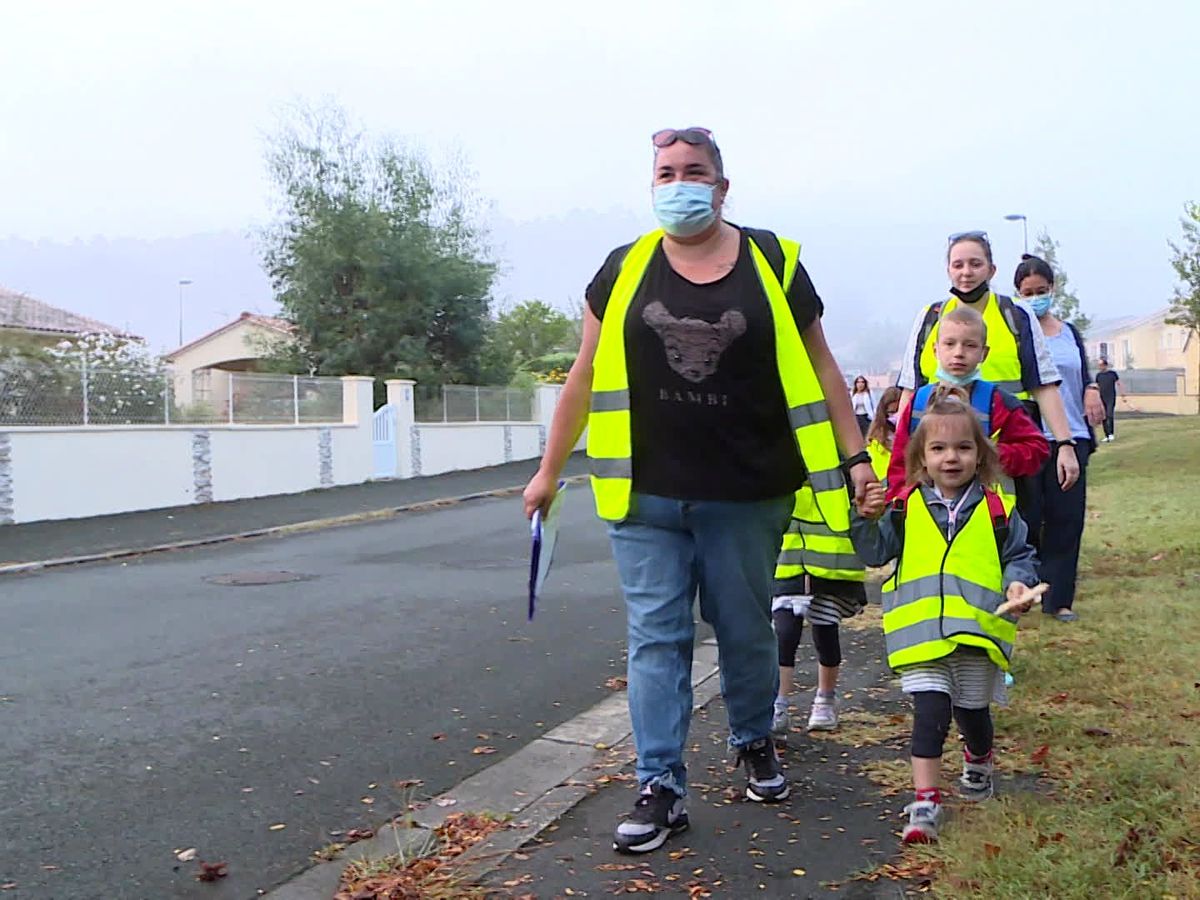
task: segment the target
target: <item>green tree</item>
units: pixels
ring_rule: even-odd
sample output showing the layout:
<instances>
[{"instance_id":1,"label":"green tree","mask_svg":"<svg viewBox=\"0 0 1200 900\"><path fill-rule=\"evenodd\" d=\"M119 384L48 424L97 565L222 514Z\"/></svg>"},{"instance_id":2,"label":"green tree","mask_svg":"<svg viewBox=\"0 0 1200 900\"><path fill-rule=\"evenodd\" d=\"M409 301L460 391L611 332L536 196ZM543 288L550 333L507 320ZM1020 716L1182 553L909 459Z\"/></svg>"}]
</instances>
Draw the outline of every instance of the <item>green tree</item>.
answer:
<instances>
[{"instance_id":1,"label":"green tree","mask_svg":"<svg viewBox=\"0 0 1200 900\"><path fill-rule=\"evenodd\" d=\"M1037 239L1034 253L1050 264L1055 273L1052 312L1060 319L1071 322L1084 335L1090 326L1090 318L1081 312L1079 299L1069 287L1069 278L1058 259L1059 243L1051 238L1047 230L1043 229Z\"/></svg>"},{"instance_id":2,"label":"green tree","mask_svg":"<svg viewBox=\"0 0 1200 900\"><path fill-rule=\"evenodd\" d=\"M549 354L576 349L572 345L575 335L575 328L571 319L564 313L539 300L528 300L499 315L496 321L492 336L500 355L512 360L518 369L528 368L531 362Z\"/></svg>"},{"instance_id":3,"label":"green tree","mask_svg":"<svg viewBox=\"0 0 1200 900\"><path fill-rule=\"evenodd\" d=\"M430 384L476 380L488 317L489 294L495 273L470 176L460 163L437 169L423 153L389 139L372 140L352 129L340 108L300 108L270 144L266 163L279 200L275 222L262 232L264 264L286 317L297 327L295 344L280 348L280 356L291 365L320 374L402 374Z\"/></svg>"},{"instance_id":4,"label":"green tree","mask_svg":"<svg viewBox=\"0 0 1200 900\"><path fill-rule=\"evenodd\" d=\"M1168 241L1173 254L1171 262L1180 284L1176 286L1166 322L1188 328L1196 338L1200 339L1200 203L1188 202L1184 204L1185 215L1180 219L1183 232L1181 245Z\"/></svg>"}]
</instances>

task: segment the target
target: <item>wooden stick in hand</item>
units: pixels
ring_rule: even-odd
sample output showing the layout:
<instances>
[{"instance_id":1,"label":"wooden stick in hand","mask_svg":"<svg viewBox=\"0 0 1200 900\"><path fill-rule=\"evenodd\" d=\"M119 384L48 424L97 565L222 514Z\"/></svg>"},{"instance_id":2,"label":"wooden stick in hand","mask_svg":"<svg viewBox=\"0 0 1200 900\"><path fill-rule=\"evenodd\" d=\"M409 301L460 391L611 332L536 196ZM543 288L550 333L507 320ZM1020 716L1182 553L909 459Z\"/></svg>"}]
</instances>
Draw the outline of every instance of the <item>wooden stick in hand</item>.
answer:
<instances>
[{"instance_id":1,"label":"wooden stick in hand","mask_svg":"<svg viewBox=\"0 0 1200 900\"><path fill-rule=\"evenodd\" d=\"M1009 599L1002 603L995 611L995 615L1001 616L1011 614L1019 615L1029 610L1033 604L1049 590L1050 585L1046 583L1041 583L1035 587L1027 590L1021 598Z\"/></svg>"}]
</instances>

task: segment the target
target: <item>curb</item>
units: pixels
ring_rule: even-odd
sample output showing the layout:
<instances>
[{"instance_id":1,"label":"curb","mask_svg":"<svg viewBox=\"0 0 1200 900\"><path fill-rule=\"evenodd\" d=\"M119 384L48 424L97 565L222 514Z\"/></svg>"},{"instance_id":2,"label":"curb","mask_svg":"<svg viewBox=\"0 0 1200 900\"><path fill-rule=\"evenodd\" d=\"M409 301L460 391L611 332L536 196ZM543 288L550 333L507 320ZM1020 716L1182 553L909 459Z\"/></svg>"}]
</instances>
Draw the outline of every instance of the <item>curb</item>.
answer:
<instances>
[{"instance_id":1,"label":"curb","mask_svg":"<svg viewBox=\"0 0 1200 900\"><path fill-rule=\"evenodd\" d=\"M255 529L245 531L184 540L138 548L126 548L68 557L62 557L36 561L0 564L0 576L30 573L45 569L122 559L257 538L278 537L395 518L404 514L448 507L471 501L513 496L524 491L524 484L450 497L416 502L409 504ZM563 479L568 485L584 482L588 476L572 476Z\"/></svg>"},{"instance_id":2,"label":"curb","mask_svg":"<svg viewBox=\"0 0 1200 900\"><path fill-rule=\"evenodd\" d=\"M488 812L509 817L515 826L501 830L460 857L470 878L479 879L501 866L510 855L546 830L593 791L589 774L599 769L624 767L634 752L626 698L623 692L607 698L449 790L433 798L423 807L405 818L413 827L380 826L373 838L353 844L328 863L318 863L264 895L271 900L330 900L336 891L345 864L355 859L376 859L428 845L433 830L454 812ZM720 694L715 640L709 639L694 649L692 682L694 711L700 709Z\"/></svg>"}]
</instances>

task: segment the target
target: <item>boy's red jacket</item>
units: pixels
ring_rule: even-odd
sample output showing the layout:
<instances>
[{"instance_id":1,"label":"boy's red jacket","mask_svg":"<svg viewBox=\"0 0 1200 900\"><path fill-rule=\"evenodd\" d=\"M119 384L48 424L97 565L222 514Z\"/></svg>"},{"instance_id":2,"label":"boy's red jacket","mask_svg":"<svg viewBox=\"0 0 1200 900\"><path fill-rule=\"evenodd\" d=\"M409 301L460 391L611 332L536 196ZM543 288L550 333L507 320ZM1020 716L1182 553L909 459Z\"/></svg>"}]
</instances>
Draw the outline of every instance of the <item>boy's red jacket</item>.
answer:
<instances>
[{"instance_id":1,"label":"boy's red jacket","mask_svg":"<svg viewBox=\"0 0 1200 900\"><path fill-rule=\"evenodd\" d=\"M1040 470L1050 454L1050 445L1017 397L997 387L993 390L991 404L991 433L997 433L996 444L1003 472L1013 478L1035 475ZM897 497L905 487L906 475L904 460L910 433L911 411L911 399L900 412L894 436L892 453L887 475L887 498L889 502Z\"/></svg>"}]
</instances>

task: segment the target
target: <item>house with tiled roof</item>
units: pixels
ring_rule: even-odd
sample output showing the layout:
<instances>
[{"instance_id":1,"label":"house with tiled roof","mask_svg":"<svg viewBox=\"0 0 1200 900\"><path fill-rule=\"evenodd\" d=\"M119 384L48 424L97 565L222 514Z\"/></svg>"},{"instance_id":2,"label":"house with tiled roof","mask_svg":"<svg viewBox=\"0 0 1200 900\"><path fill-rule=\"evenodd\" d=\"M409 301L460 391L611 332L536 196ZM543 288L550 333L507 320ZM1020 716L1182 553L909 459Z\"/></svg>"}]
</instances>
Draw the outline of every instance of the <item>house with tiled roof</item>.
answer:
<instances>
[{"instance_id":1,"label":"house with tiled roof","mask_svg":"<svg viewBox=\"0 0 1200 900\"><path fill-rule=\"evenodd\" d=\"M165 355L163 360L172 368L176 401L180 406L205 405L219 412L226 401L230 372L261 372L263 362L273 347L290 340L293 333L291 322L275 317L243 311L237 318Z\"/></svg>"},{"instance_id":2,"label":"house with tiled roof","mask_svg":"<svg viewBox=\"0 0 1200 900\"><path fill-rule=\"evenodd\" d=\"M30 343L43 346L51 346L63 340L88 334L109 333L133 340L142 341L140 337L98 320L57 307L23 293L0 286L0 343Z\"/></svg>"}]
</instances>

